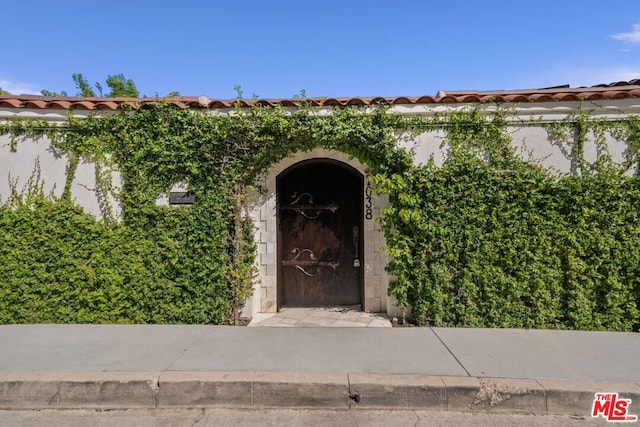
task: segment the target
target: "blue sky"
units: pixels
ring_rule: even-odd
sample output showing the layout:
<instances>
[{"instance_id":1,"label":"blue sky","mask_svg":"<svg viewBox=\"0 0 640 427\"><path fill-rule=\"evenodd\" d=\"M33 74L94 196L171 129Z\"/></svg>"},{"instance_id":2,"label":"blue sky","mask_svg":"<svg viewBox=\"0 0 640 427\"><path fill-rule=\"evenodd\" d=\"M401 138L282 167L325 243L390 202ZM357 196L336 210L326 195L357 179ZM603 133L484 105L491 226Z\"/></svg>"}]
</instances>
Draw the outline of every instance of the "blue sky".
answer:
<instances>
[{"instance_id":1,"label":"blue sky","mask_svg":"<svg viewBox=\"0 0 640 427\"><path fill-rule=\"evenodd\" d=\"M235 97L234 86L241 85L245 97L290 98L304 90L308 97L403 96L435 95L438 90L480 90L536 88L565 84L580 86L640 78L640 0L477 0L439 1L417 0L200 0L127 0L93 1L9 0L0 7L1 36L0 67L0 87L15 94L36 93L43 89L76 93L71 75L80 72L92 82L103 82L108 74L122 73L135 81L141 93L151 96L177 91L184 95L226 99Z\"/></svg>"}]
</instances>

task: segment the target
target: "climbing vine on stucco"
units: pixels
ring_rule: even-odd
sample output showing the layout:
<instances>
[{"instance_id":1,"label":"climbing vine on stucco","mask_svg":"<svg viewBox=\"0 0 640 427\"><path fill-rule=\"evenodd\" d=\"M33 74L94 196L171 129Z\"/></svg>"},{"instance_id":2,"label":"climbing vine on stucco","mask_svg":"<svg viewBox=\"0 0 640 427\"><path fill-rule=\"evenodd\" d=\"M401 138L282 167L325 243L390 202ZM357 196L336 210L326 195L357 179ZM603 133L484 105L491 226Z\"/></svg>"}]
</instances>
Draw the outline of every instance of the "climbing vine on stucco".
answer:
<instances>
[{"instance_id":1,"label":"climbing vine on stucco","mask_svg":"<svg viewBox=\"0 0 640 427\"><path fill-rule=\"evenodd\" d=\"M550 139L565 149L574 166L569 174L557 174L517 155L509 131L508 110L499 110L493 115L474 109L431 120L428 125L446 131L444 145L449 154L442 165L436 166L433 162L412 168L408 173L379 178L380 189L389 193L394 202L384 213L382 222L392 260L387 269L394 278L389 288L403 306L411 307L419 323L441 326L555 328L638 331L640 327L640 183L637 173L638 120L631 116L616 122L593 120L584 109L557 124L545 125ZM623 139L627 148L623 164L614 164L608 150L608 138ZM585 153L587 141L593 141L597 155L589 162Z\"/></svg>"},{"instance_id":2,"label":"climbing vine on stucco","mask_svg":"<svg viewBox=\"0 0 640 427\"><path fill-rule=\"evenodd\" d=\"M0 311L0 322L54 321L59 322L132 322L237 323L240 309L251 293L255 279L253 226L247 216L249 194L258 178L272 164L295 153L320 147L338 150L352 155L381 174L401 173L411 166L411 155L396 146L395 132L405 130L410 120L389 113L383 104L364 109L344 108L321 112L302 101L294 111L260 106L223 113L205 110L179 109L168 103L146 105L137 109L125 107L121 113L79 119L72 116L60 127L40 121L14 121L1 129L12 136L14 151L21 137L37 138L46 134L54 147L69 157L68 178L60 201L40 200L3 207L3 255L12 260L0 268L0 275L11 278L3 287L4 300L20 301L35 295L31 305L10 304ZM80 159L97 164L97 190L104 203L105 220L100 223L88 216L78 219L79 212L71 200L70 184ZM184 208L158 206L155 200L178 183L186 183L195 200L194 205ZM42 247L47 253L30 256L35 264L27 262L18 249L24 246L36 246L42 235L52 246ZM14 222L21 224L34 212L45 214L51 222L46 228L35 215L23 225L30 227L16 236ZM113 171L122 175L122 186L114 186ZM46 310L34 302L42 297L48 302ZM63 233L69 227L73 232Z\"/></svg>"},{"instance_id":3,"label":"climbing vine on stucco","mask_svg":"<svg viewBox=\"0 0 640 427\"><path fill-rule=\"evenodd\" d=\"M636 116L627 116L614 122L593 119L585 109L554 124L522 122L509 110L498 107L460 110L425 118L392 114L386 106L336 108L331 111L313 109L302 100L292 109L259 106L227 112L185 109L162 103L81 119L71 116L61 128L39 121L15 121L0 129L16 137L48 135L54 147L68 155L71 173L81 160L98 163L98 186L105 202L106 220L98 221L80 211L71 201L71 174L60 199L33 197L0 207L1 252L9 261L0 267L0 277L9 277L0 288L0 321L232 323L250 292L255 279L253 227L247 216L250 191L269 166L297 152L321 147L349 153L368 166L377 191L390 195L390 204L380 219L391 261L387 267L391 280L389 292L422 324L449 326L479 326L629 330L640 330L640 187L637 176L640 127ZM545 126L550 140L572 158L572 172L563 176L517 154L508 128L512 126ZM400 146L398 138L434 131L443 132L444 163L414 164L411 154ZM186 183L197 201L188 208L158 206L155 199L179 182ZM614 163L608 151L609 140L623 140L627 148L623 164ZM585 155L588 141L596 141L596 158ZM122 186L113 186L112 170L122 175Z\"/></svg>"}]
</instances>

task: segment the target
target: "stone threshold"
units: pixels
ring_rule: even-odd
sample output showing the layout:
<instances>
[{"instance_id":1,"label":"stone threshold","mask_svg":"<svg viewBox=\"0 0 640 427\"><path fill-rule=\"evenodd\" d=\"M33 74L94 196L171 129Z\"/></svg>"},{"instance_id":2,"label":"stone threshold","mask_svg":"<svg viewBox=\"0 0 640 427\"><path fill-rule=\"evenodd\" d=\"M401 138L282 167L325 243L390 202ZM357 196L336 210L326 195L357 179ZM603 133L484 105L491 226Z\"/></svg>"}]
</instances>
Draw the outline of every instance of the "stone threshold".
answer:
<instances>
[{"instance_id":1,"label":"stone threshold","mask_svg":"<svg viewBox=\"0 0 640 427\"><path fill-rule=\"evenodd\" d=\"M278 313L257 313L248 325L250 327L392 327L390 320L383 313L372 313L361 311L360 306L353 306L315 307L292 307L282 308Z\"/></svg>"}]
</instances>

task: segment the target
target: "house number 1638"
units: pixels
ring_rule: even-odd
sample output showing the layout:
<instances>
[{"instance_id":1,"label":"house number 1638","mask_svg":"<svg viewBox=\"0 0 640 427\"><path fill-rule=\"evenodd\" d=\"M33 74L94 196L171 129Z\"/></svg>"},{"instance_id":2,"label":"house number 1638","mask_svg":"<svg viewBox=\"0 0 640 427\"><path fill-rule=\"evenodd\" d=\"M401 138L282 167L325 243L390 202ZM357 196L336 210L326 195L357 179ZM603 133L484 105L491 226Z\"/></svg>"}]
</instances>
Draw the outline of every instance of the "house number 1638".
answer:
<instances>
[{"instance_id":1,"label":"house number 1638","mask_svg":"<svg viewBox=\"0 0 640 427\"><path fill-rule=\"evenodd\" d=\"M365 189L365 219L370 220L372 219L372 191L371 186L369 181L367 181L367 185Z\"/></svg>"}]
</instances>

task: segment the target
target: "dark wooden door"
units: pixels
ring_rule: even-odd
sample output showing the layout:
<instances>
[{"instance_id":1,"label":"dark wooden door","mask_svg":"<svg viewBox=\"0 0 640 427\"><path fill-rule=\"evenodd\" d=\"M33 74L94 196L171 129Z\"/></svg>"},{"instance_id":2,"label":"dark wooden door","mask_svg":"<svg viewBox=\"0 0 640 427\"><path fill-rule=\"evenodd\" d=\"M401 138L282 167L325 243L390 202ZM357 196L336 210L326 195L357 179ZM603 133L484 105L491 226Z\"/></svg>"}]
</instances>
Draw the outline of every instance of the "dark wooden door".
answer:
<instances>
[{"instance_id":1,"label":"dark wooden door","mask_svg":"<svg viewBox=\"0 0 640 427\"><path fill-rule=\"evenodd\" d=\"M337 162L323 161L308 161L291 168L279 176L277 186L279 219L278 232L279 296L280 306L361 305L362 256L362 176L356 171Z\"/></svg>"}]
</instances>

